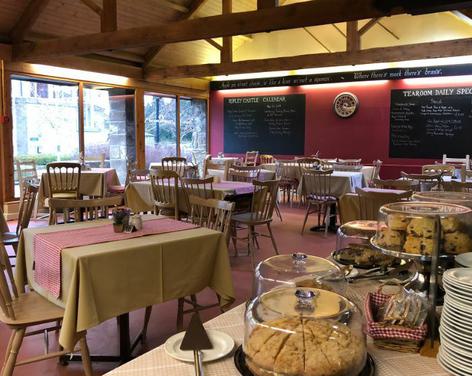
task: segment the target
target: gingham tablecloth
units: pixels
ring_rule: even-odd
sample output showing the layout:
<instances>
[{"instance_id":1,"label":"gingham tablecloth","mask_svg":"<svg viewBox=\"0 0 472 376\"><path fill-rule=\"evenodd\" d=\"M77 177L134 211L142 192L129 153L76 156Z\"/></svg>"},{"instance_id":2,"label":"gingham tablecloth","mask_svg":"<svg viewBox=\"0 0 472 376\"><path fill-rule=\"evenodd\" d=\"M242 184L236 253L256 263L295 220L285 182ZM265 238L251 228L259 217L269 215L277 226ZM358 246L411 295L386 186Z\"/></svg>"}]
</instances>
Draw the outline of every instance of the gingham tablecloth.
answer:
<instances>
[{"instance_id":1,"label":"gingham tablecloth","mask_svg":"<svg viewBox=\"0 0 472 376\"><path fill-rule=\"evenodd\" d=\"M377 376L445 376L450 375L440 367L435 358L423 357L417 354L412 354L381 350L368 343L368 350L375 360ZM163 344L153 350L106 374L106 376L185 376L195 376L193 364L188 364L175 360L165 353ZM230 335L235 341L237 346L242 345L244 334L244 313L245 305L242 304L204 324L207 329L217 329ZM240 376L235 366L232 354L221 360L204 364L205 376ZM371 282L360 282L350 289L346 295L360 307L359 303L363 302L363 298L367 292L376 290L377 283Z\"/></svg>"}]
</instances>

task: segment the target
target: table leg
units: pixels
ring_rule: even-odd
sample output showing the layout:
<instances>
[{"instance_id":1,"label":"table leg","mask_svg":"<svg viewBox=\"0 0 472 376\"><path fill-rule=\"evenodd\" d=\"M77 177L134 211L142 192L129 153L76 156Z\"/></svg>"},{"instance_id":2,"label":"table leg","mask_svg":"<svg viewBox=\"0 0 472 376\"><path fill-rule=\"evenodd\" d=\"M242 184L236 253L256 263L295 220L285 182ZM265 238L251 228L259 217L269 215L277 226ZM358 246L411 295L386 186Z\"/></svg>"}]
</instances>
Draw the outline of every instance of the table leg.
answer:
<instances>
[{"instance_id":1,"label":"table leg","mask_svg":"<svg viewBox=\"0 0 472 376\"><path fill-rule=\"evenodd\" d=\"M336 219L337 217L336 204L331 204L331 217L329 218L329 222L328 231L336 234L337 230ZM324 232L325 230L325 225L323 224L319 226L314 226L310 228L310 231L315 232Z\"/></svg>"}]
</instances>

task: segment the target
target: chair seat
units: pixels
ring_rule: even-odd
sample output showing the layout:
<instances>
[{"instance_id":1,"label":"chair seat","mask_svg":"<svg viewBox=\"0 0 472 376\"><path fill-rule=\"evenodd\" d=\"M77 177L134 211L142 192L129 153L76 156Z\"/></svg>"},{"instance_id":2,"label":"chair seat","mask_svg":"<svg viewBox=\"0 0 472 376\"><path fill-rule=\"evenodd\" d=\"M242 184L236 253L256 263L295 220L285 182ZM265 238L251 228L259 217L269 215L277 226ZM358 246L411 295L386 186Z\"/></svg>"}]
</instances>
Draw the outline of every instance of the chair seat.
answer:
<instances>
[{"instance_id":1,"label":"chair seat","mask_svg":"<svg viewBox=\"0 0 472 376\"><path fill-rule=\"evenodd\" d=\"M311 194L309 194L306 198L314 203L326 203L330 202L334 203L338 201L337 197L333 196L323 196Z\"/></svg>"},{"instance_id":2,"label":"chair seat","mask_svg":"<svg viewBox=\"0 0 472 376\"><path fill-rule=\"evenodd\" d=\"M231 221L238 222L244 224L258 225L259 224L265 224L272 221L272 219L260 219L258 220L252 217L256 214L249 212L245 212L247 213L243 213L232 215L231 217Z\"/></svg>"},{"instance_id":3,"label":"chair seat","mask_svg":"<svg viewBox=\"0 0 472 376\"><path fill-rule=\"evenodd\" d=\"M35 292L34 291L19 295L19 298L13 301L12 305L16 318L14 319L9 318L4 315L3 311L0 310L0 321L8 325L14 326L15 325L33 325L60 320L63 318L64 310L60 307L50 302Z\"/></svg>"},{"instance_id":4,"label":"chair seat","mask_svg":"<svg viewBox=\"0 0 472 376\"><path fill-rule=\"evenodd\" d=\"M0 239L1 239L4 245L8 245L17 244L19 241L19 239L16 233L14 232L5 232L0 235Z\"/></svg>"},{"instance_id":5,"label":"chair seat","mask_svg":"<svg viewBox=\"0 0 472 376\"><path fill-rule=\"evenodd\" d=\"M119 185L111 185L109 186L108 187L108 192L112 193L116 193L120 194L125 192L125 186Z\"/></svg>"}]
</instances>

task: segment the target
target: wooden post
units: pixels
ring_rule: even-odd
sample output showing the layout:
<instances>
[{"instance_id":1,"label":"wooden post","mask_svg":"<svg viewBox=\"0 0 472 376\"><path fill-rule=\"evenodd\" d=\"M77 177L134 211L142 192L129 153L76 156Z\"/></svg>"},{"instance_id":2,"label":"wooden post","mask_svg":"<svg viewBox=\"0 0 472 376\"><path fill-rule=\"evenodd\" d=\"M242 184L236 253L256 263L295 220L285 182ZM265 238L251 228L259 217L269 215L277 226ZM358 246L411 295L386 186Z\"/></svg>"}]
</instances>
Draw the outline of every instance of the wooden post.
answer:
<instances>
[{"instance_id":1,"label":"wooden post","mask_svg":"<svg viewBox=\"0 0 472 376\"><path fill-rule=\"evenodd\" d=\"M223 37L223 47L221 51L221 62L225 63L232 62L232 54L233 50L232 43L232 37L230 36L225 36L227 37ZM227 14L232 13L232 0L222 0L222 12L223 14Z\"/></svg>"},{"instance_id":2,"label":"wooden post","mask_svg":"<svg viewBox=\"0 0 472 376\"><path fill-rule=\"evenodd\" d=\"M79 144L79 153L82 152L85 158L85 144L84 127L85 129L84 122L84 92L83 94L84 87L83 82L79 82L78 89L78 122Z\"/></svg>"},{"instance_id":3,"label":"wooden post","mask_svg":"<svg viewBox=\"0 0 472 376\"><path fill-rule=\"evenodd\" d=\"M146 161L145 160L145 118L144 95L144 90L138 87L135 91L135 105L136 139L136 160L138 168L145 168Z\"/></svg>"},{"instance_id":4,"label":"wooden post","mask_svg":"<svg viewBox=\"0 0 472 376\"><path fill-rule=\"evenodd\" d=\"M180 111L180 95L177 95L176 98L176 142L177 152L177 156L181 157L180 142L180 138L181 134L180 129L180 120L181 116Z\"/></svg>"},{"instance_id":5,"label":"wooden post","mask_svg":"<svg viewBox=\"0 0 472 376\"><path fill-rule=\"evenodd\" d=\"M360 35L358 31L358 21L347 22L346 49L348 52L357 51L360 49Z\"/></svg>"},{"instance_id":6,"label":"wooden post","mask_svg":"<svg viewBox=\"0 0 472 376\"><path fill-rule=\"evenodd\" d=\"M117 30L117 4L116 0L103 0L103 5L101 15L101 32L112 32Z\"/></svg>"},{"instance_id":7,"label":"wooden post","mask_svg":"<svg viewBox=\"0 0 472 376\"><path fill-rule=\"evenodd\" d=\"M279 0L257 0L257 9L260 9L271 8L279 6Z\"/></svg>"},{"instance_id":8,"label":"wooden post","mask_svg":"<svg viewBox=\"0 0 472 376\"><path fill-rule=\"evenodd\" d=\"M6 121L0 125L0 169L1 173L0 178L0 203L3 203L7 201L12 201L14 198L14 168L13 147L12 134L11 89L11 80L10 71L5 71L5 109Z\"/></svg>"}]
</instances>

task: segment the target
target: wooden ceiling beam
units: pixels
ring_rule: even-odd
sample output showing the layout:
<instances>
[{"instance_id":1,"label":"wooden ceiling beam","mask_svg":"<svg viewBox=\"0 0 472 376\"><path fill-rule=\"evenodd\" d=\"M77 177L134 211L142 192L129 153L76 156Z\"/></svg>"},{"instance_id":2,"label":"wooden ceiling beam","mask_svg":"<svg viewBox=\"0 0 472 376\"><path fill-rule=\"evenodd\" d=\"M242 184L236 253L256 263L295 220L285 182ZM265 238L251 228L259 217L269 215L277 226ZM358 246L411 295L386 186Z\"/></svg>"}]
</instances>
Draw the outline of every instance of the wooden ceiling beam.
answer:
<instances>
[{"instance_id":1,"label":"wooden ceiling beam","mask_svg":"<svg viewBox=\"0 0 472 376\"><path fill-rule=\"evenodd\" d=\"M211 45L215 48L221 51L223 50L223 46L219 44L215 41L212 39L206 39L205 41Z\"/></svg>"},{"instance_id":2,"label":"wooden ceiling beam","mask_svg":"<svg viewBox=\"0 0 472 376\"><path fill-rule=\"evenodd\" d=\"M117 0L103 0L103 4L101 16L101 32L112 32L117 30Z\"/></svg>"},{"instance_id":3,"label":"wooden ceiling beam","mask_svg":"<svg viewBox=\"0 0 472 376\"><path fill-rule=\"evenodd\" d=\"M228 63L233 61L233 40L232 36L224 36L223 39L222 49L220 53L220 61L223 63ZM224 15L231 14L232 12L232 0L222 0L222 14Z\"/></svg>"},{"instance_id":4,"label":"wooden ceiling beam","mask_svg":"<svg viewBox=\"0 0 472 376\"><path fill-rule=\"evenodd\" d=\"M164 44L158 45L152 47L146 52L143 67L145 69L150 65L160 52L164 46ZM180 16L177 20L182 20L189 19L203 4L207 0L193 0L190 4L187 13ZM207 39L212 39L210 38L204 38Z\"/></svg>"},{"instance_id":5,"label":"wooden ceiling beam","mask_svg":"<svg viewBox=\"0 0 472 376\"><path fill-rule=\"evenodd\" d=\"M196 77L204 77L235 74L288 70L346 65L350 65L400 61L455 56L462 56L472 49L472 38L398 46L368 49L349 52L324 53L287 57L240 61L231 63L211 64L162 68L149 68L145 75L146 79L154 79Z\"/></svg>"},{"instance_id":6,"label":"wooden ceiling beam","mask_svg":"<svg viewBox=\"0 0 472 376\"><path fill-rule=\"evenodd\" d=\"M279 6L279 0L257 0L257 9L260 9L271 8Z\"/></svg>"},{"instance_id":7,"label":"wooden ceiling beam","mask_svg":"<svg viewBox=\"0 0 472 376\"><path fill-rule=\"evenodd\" d=\"M11 45L7 44L1 44L0 42L0 60L3 60L7 62L11 60L12 50Z\"/></svg>"},{"instance_id":8,"label":"wooden ceiling beam","mask_svg":"<svg viewBox=\"0 0 472 376\"><path fill-rule=\"evenodd\" d=\"M11 39L13 43L18 43L22 42L26 33L28 32L39 17L44 9L48 5L49 0L30 0L28 4L13 28L9 34Z\"/></svg>"},{"instance_id":9,"label":"wooden ceiling beam","mask_svg":"<svg viewBox=\"0 0 472 376\"><path fill-rule=\"evenodd\" d=\"M94 12L98 15L101 16L102 12L102 8L97 4L96 4L94 0L80 0L82 3L88 7Z\"/></svg>"},{"instance_id":10,"label":"wooden ceiling beam","mask_svg":"<svg viewBox=\"0 0 472 376\"><path fill-rule=\"evenodd\" d=\"M84 35L34 43L23 43L14 45L13 56L14 60L35 61L50 57L91 53L105 50L122 49L197 40L220 37L288 29L340 22L345 22L368 18L375 18L405 13L405 9L398 7L388 11L383 11L374 7L375 0L360 0L353 2L349 0L316 0L273 8L192 19L158 26L152 26L120 30L113 32ZM455 4L452 0L450 7L453 9Z\"/></svg>"},{"instance_id":11,"label":"wooden ceiling beam","mask_svg":"<svg viewBox=\"0 0 472 376\"><path fill-rule=\"evenodd\" d=\"M359 50L360 48L360 34L358 31L358 21L349 21L351 22L347 22L346 29L347 33L346 34L346 51L350 51L350 52Z\"/></svg>"},{"instance_id":12,"label":"wooden ceiling beam","mask_svg":"<svg viewBox=\"0 0 472 376\"><path fill-rule=\"evenodd\" d=\"M359 29L359 33L360 35L361 36L371 29L376 24L380 21L380 18L372 18L363 26Z\"/></svg>"},{"instance_id":13,"label":"wooden ceiling beam","mask_svg":"<svg viewBox=\"0 0 472 376\"><path fill-rule=\"evenodd\" d=\"M472 9L462 9L458 11L470 19L472 19Z\"/></svg>"},{"instance_id":14,"label":"wooden ceiling beam","mask_svg":"<svg viewBox=\"0 0 472 376\"><path fill-rule=\"evenodd\" d=\"M180 4L174 2L170 0L160 0L159 2L163 5L171 9L184 13L188 13L189 9L186 7Z\"/></svg>"}]
</instances>

